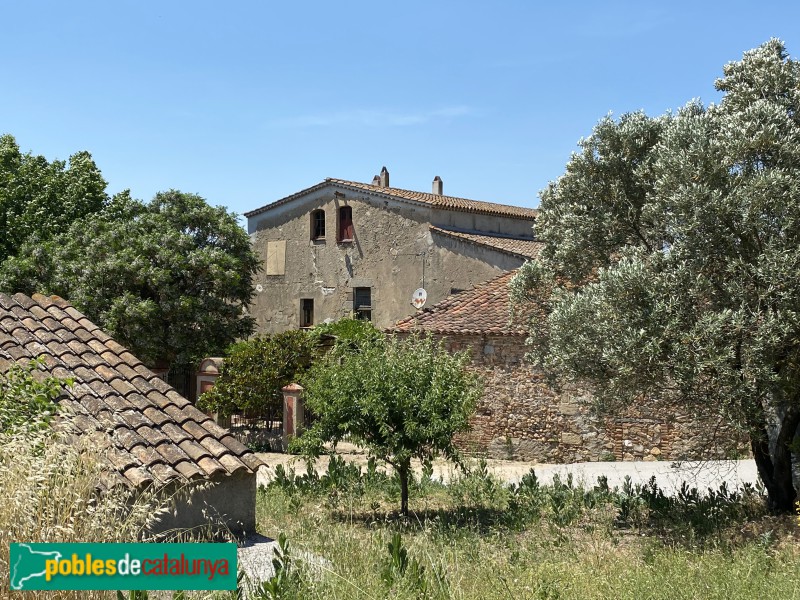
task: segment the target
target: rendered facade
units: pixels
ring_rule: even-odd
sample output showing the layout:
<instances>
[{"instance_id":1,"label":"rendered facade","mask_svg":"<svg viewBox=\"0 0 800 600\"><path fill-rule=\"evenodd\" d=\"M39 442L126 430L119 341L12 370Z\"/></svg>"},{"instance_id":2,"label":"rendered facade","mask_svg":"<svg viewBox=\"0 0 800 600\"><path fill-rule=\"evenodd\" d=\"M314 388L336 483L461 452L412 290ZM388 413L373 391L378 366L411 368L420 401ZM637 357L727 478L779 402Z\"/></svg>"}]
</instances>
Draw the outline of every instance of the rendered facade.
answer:
<instances>
[{"instance_id":1,"label":"rendered facade","mask_svg":"<svg viewBox=\"0 0 800 600\"><path fill-rule=\"evenodd\" d=\"M425 288L429 306L458 291L468 289L518 267L537 250L533 229L537 210L445 196L441 179L434 179L431 193L391 188L386 168L368 184L329 178L316 185L245 214L254 247L263 260L263 270L257 277L256 296L250 308L259 332L272 333L314 325L352 315L370 320L381 329L417 312L410 301L415 290Z\"/></svg>"}]
</instances>

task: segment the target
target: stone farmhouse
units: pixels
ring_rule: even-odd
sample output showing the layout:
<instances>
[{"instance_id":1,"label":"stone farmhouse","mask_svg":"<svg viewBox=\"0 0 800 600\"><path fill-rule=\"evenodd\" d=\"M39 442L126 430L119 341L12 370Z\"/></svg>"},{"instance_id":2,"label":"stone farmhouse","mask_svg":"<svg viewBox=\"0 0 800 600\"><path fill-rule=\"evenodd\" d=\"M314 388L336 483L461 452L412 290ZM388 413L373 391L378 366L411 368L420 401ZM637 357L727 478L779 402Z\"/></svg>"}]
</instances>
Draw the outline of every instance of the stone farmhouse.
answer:
<instances>
[{"instance_id":1,"label":"stone farmhouse","mask_svg":"<svg viewBox=\"0 0 800 600\"><path fill-rule=\"evenodd\" d=\"M274 333L353 315L373 321L377 327L403 335L420 330L444 339L452 350L470 350L474 367L487 383L469 434L458 440L462 448L492 457L553 462L678 459L722 456L739 446L739 434L727 430L718 415L686 412L645 401L622 414L595 415L589 394L582 389L552 390L543 375L525 361L525 326L512 320L508 284L518 268L542 249L533 232L537 210L445 196L440 178L435 177L431 194L391 188L386 168L368 184L332 178L246 214L252 242L265 264L251 310L260 332ZM411 305L412 292L421 287L427 290L428 302L420 312Z\"/></svg>"},{"instance_id":2,"label":"stone farmhouse","mask_svg":"<svg viewBox=\"0 0 800 600\"><path fill-rule=\"evenodd\" d=\"M32 358L44 360L43 371L54 377L74 380L74 385L64 388L58 401L65 409L60 426L100 448L108 459L108 469L97 489L121 486L135 489L156 488L171 493L179 489L189 491L197 487L189 502L179 498L172 514L164 515L152 531L156 533L178 528L220 526L234 533L245 534L255 531L256 472L263 464L251 451L189 402L67 302L57 297L0 294L0 372L5 372L15 363L27 364Z\"/></svg>"},{"instance_id":3,"label":"stone farmhouse","mask_svg":"<svg viewBox=\"0 0 800 600\"><path fill-rule=\"evenodd\" d=\"M245 214L254 247L260 255L264 266L256 287L257 293L250 310L260 332L271 333L309 326L351 315L371 320L382 329L416 312L410 301L418 287L427 290L428 303L435 303L460 290L468 289L521 265L536 247L532 230L537 210L447 196L443 194L443 181L436 176L430 193L391 188L386 167L369 184L328 178L318 184Z\"/></svg>"}]
</instances>

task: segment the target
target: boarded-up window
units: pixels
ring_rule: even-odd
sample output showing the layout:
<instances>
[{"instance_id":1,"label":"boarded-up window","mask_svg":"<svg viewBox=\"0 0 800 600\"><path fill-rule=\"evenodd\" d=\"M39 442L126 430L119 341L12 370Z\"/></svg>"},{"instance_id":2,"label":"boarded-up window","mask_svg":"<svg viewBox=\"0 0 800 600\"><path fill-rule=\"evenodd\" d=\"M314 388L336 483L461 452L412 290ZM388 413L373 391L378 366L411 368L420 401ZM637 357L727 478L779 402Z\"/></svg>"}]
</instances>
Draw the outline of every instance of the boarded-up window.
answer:
<instances>
[{"instance_id":1,"label":"boarded-up window","mask_svg":"<svg viewBox=\"0 0 800 600\"><path fill-rule=\"evenodd\" d=\"M311 240L323 240L325 237L325 214L324 210L316 210L311 213Z\"/></svg>"},{"instance_id":2,"label":"boarded-up window","mask_svg":"<svg viewBox=\"0 0 800 600\"><path fill-rule=\"evenodd\" d=\"M267 275L285 275L285 265L286 243L285 239L279 241L271 241L267 242L267 249L266 272Z\"/></svg>"},{"instance_id":3,"label":"boarded-up window","mask_svg":"<svg viewBox=\"0 0 800 600\"><path fill-rule=\"evenodd\" d=\"M348 206L343 206L339 208L338 219L338 241L352 241L354 238L354 232L352 216L352 208Z\"/></svg>"},{"instance_id":4,"label":"boarded-up window","mask_svg":"<svg viewBox=\"0 0 800 600\"><path fill-rule=\"evenodd\" d=\"M353 303L355 316L357 319L371 321L372 309L371 288L367 287L355 287L354 292Z\"/></svg>"}]
</instances>

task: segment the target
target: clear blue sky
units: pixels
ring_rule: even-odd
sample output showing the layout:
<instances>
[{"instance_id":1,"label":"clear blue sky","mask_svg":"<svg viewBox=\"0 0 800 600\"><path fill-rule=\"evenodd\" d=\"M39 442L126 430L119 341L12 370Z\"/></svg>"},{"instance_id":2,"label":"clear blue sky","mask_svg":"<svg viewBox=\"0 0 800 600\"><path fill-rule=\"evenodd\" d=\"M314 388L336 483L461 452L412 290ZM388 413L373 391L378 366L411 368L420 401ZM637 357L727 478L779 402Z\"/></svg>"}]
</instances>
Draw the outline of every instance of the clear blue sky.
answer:
<instances>
[{"instance_id":1,"label":"clear blue sky","mask_svg":"<svg viewBox=\"0 0 800 600\"><path fill-rule=\"evenodd\" d=\"M331 177L368 181L386 164L393 186L428 191L435 174L442 177L446 194L530 206L538 206L538 191L561 174L576 143L601 116L641 109L656 115L698 97L706 103L718 100L713 84L723 65L773 36L785 40L792 56L800 56L800 2L582 2L381 2L147 1L119 0L55 2L0 0L0 133L13 133L23 150L63 160L76 150L90 150L114 193L129 187L142 200L170 187L192 192L242 213Z\"/></svg>"}]
</instances>

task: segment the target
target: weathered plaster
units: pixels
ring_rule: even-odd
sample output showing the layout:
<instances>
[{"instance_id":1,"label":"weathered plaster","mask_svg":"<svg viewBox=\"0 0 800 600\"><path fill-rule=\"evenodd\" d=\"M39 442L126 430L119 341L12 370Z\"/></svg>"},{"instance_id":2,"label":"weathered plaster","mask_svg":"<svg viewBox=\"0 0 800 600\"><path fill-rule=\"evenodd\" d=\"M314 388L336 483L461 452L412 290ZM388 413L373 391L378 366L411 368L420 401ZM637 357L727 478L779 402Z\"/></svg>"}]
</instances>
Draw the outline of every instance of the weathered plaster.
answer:
<instances>
[{"instance_id":1,"label":"weathered plaster","mask_svg":"<svg viewBox=\"0 0 800 600\"><path fill-rule=\"evenodd\" d=\"M454 217L453 223L434 220L453 212L434 209L425 204L393 200L362 193L342 192L331 186L322 188L252 218L249 223L252 243L262 261L266 260L267 242L286 240L285 275L272 276L263 271L255 278L260 287L250 308L260 332L273 333L299 327L300 321L300 298L314 299L314 324L347 316L353 311L353 287L372 287L372 321L380 328L390 327L398 320L415 313L410 301L415 288L424 287L428 293L428 305L441 301L454 289L467 289L521 265L522 259L488 248L483 248L444 236L431 234L430 224L452 226L457 220L461 227L476 227L489 232L505 228L506 233L515 233L517 227L530 236L530 221L459 213L465 217ZM338 207L351 206L355 233L353 242L336 241ZM326 240L311 240L311 210L325 210Z\"/></svg>"}]
</instances>

